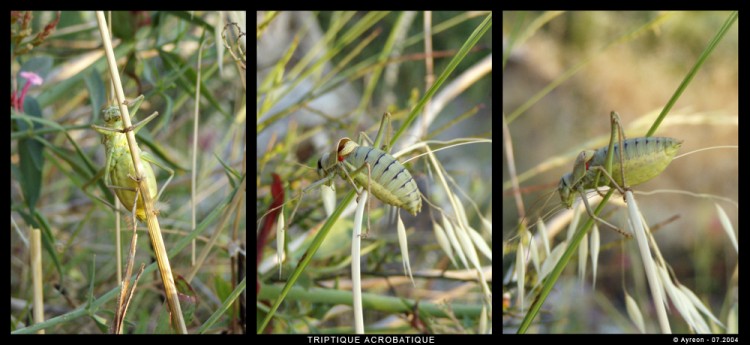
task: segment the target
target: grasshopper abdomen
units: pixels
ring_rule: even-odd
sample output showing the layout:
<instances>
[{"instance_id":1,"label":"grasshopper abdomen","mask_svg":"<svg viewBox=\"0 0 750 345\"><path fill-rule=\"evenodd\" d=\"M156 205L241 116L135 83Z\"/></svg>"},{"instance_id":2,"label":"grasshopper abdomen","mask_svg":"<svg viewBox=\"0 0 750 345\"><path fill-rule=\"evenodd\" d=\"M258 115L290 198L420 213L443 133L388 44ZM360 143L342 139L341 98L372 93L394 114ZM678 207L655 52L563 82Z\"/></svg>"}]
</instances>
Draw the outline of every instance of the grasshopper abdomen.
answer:
<instances>
[{"instance_id":1,"label":"grasshopper abdomen","mask_svg":"<svg viewBox=\"0 0 750 345\"><path fill-rule=\"evenodd\" d=\"M683 141L667 137L641 137L623 140L623 162L625 174L625 182L629 186L641 184L659 175L670 164L681 145ZM588 166L587 178L592 176L596 173L590 169L594 166L603 166L607 155L608 147L597 149ZM623 186L619 158L619 143L614 144L614 158L612 168L612 177L616 183ZM611 181L607 179L600 179L597 187L611 185ZM586 180L585 188L594 188L592 178Z\"/></svg>"}]
</instances>

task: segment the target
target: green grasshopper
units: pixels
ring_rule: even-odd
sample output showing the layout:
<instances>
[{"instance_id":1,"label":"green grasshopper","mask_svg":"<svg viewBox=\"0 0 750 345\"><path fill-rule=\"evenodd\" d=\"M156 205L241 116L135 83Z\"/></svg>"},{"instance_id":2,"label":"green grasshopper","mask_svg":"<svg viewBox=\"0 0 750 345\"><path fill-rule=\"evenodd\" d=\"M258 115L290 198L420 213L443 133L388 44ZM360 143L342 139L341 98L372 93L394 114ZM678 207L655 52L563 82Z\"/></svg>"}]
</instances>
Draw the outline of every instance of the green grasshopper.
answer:
<instances>
[{"instance_id":1,"label":"green grasshopper","mask_svg":"<svg viewBox=\"0 0 750 345\"><path fill-rule=\"evenodd\" d=\"M642 137L625 140L619 117L616 112L611 112L611 119L612 130L609 146L594 150L584 150L577 156L572 172L563 176L558 185L558 190L562 202L567 208L571 208L576 192L580 194L589 215L593 218L615 229L616 227L597 217L591 209L585 193L585 189L594 189L600 194L598 187L609 186L617 189L624 194L624 190L632 186L645 182L659 175L670 164L681 145L683 141L672 138L662 137ZM619 140L616 144L615 136L619 136ZM613 160L614 156L618 156L618 160Z\"/></svg>"},{"instance_id":2,"label":"green grasshopper","mask_svg":"<svg viewBox=\"0 0 750 345\"><path fill-rule=\"evenodd\" d=\"M328 179L330 183L337 172L344 179L352 178L357 185L368 188L371 194L388 204L405 209L414 216L418 214L422 206L420 193L416 183L408 170L391 155L376 148L358 145L348 138L340 139L335 152L324 153L318 161L318 174L321 179ZM367 175L363 172L367 168Z\"/></svg>"},{"instance_id":3,"label":"green grasshopper","mask_svg":"<svg viewBox=\"0 0 750 345\"><path fill-rule=\"evenodd\" d=\"M410 172L395 158L384 151L374 147L361 146L348 138L342 138L338 142L335 150L323 154L317 163L317 172L320 179L303 190L299 196L300 202L302 195L321 185L332 186L334 179L337 175L352 184L355 188L359 186L368 190L368 194L372 195L386 203L405 210L415 216L421 211L422 201L420 192ZM374 145L378 145L387 123L390 121L390 113L385 113L382 118L379 133ZM300 203L298 202L289 218L292 219Z\"/></svg>"},{"instance_id":4,"label":"green grasshopper","mask_svg":"<svg viewBox=\"0 0 750 345\"><path fill-rule=\"evenodd\" d=\"M92 125L93 129L103 135L102 140L106 151L106 155L104 171L105 175L105 184L114 190L118 198L125 208L132 211L139 220L144 221L146 217L143 201L139 200L136 207L134 207L138 184L136 180L132 158L123 126L120 111L116 104L103 109L104 126ZM174 171L161 164L148 152L140 151L140 156L143 161L143 173L149 193L154 200L158 200L164 190L174 176ZM170 176L158 193L155 177L150 163L155 164L168 172ZM135 115L145 96L141 95L132 101L126 101L126 105L132 105L131 116L135 119ZM155 112L143 120L132 126L132 130L136 133L145 125L157 116L159 112Z\"/></svg>"}]
</instances>

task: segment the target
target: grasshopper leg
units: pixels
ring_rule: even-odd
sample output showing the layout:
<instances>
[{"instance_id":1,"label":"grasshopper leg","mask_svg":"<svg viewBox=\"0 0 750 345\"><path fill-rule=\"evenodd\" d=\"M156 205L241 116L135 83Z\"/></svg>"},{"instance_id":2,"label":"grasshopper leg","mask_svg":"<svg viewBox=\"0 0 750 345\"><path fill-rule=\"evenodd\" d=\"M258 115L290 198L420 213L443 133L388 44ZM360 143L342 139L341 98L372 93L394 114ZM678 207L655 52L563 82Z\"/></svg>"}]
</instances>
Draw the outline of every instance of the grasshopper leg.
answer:
<instances>
[{"instance_id":1,"label":"grasshopper leg","mask_svg":"<svg viewBox=\"0 0 750 345\"><path fill-rule=\"evenodd\" d=\"M367 238L369 233L370 225L370 219L369 210L371 207L371 201L372 195L370 178L371 180L371 167L369 163L366 163L362 166L351 172L351 175L350 174L344 163L342 162L340 167L339 167L346 177L347 181L351 183L358 195L357 200L359 202L361 194L358 187L353 180L351 176L360 173L366 167L368 171L368 184L367 182L368 198L367 227L365 234L363 237Z\"/></svg>"},{"instance_id":2,"label":"grasshopper leg","mask_svg":"<svg viewBox=\"0 0 750 345\"><path fill-rule=\"evenodd\" d=\"M134 99L125 99L123 103L125 105L129 107L132 105L133 107L133 113L134 115L137 111L140 105L143 101L144 99L144 95L140 95Z\"/></svg>"},{"instance_id":3,"label":"grasshopper leg","mask_svg":"<svg viewBox=\"0 0 750 345\"><path fill-rule=\"evenodd\" d=\"M622 181L620 181L622 186L626 188L624 169L624 149L623 144L626 138L621 124L619 116L616 112L612 111L610 115L611 117L611 133L610 142L608 147L607 156L605 160L605 169L600 169L596 176L594 182L594 188L599 195L603 197L604 195L598 188L602 172L609 176L609 180L615 183L615 187L617 184L609 174L612 169L612 164L615 149L614 144L616 139L619 143L618 148ZM617 187L619 191L624 194L624 188Z\"/></svg>"},{"instance_id":4,"label":"grasshopper leg","mask_svg":"<svg viewBox=\"0 0 750 345\"><path fill-rule=\"evenodd\" d=\"M139 130L157 116L160 114L156 111L150 115L137 123L134 125L132 127L132 130L137 133L138 129ZM126 129L122 131L125 132L131 129Z\"/></svg>"},{"instance_id":5,"label":"grasshopper leg","mask_svg":"<svg viewBox=\"0 0 750 345\"><path fill-rule=\"evenodd\" d=\"M628 187L620 186L610 174L603 167L599 166L592 167L592 169L594 169L598 170L612 183L613 187L617 189L621 194L625 194L626 191L631 189Z\"/></svg>"},{"instance_id":6,"label":"grasshopper leg","mask_svg":"<svg viewBox=\"0 0 750 345\"><path fill-rule=\"evenodd\" d=\"M613 229L617 232L628 238L632 238L632 235L627 233L615 226L609 223L595 215L590 206L587 199L589 199L585 195L585 193L581 187L578 192L581 193L583 203L584 203L588 215L597 221L601 223L605 224Z\"/></svg>"},{"instance_id":7,"label":"grasshopper leg","mask_svg":"<svg viewBox=\"0 0 750 345\"><path fill-rule=\"evenodd\" d=\"M373 147L377 147L378 144L383 143L379 148L385 152L389 152L389 143L390 133L392 129L390 120L391 114L387 112L382 115L381 122L376 140L374 141L364 132L360 132L359 137L359 141L360 145L365 141Z\"/></svg>"},{"instance_id":8,"label":"grasshopper leg","mask_svg":"<svg viewBox=\"0 0 750 345\"><path fill-rule=\"evenodd\" d=\"M371 184L371 166L368 162L364 164L367 166L368 172L368 200L367 221L367 228L364 236L363 237L367 238L369 235L370 225L371 225L370 221L371 199L372 199Z\"/></svg>"},{"instance_id":9,"label":"grasshopper leg","mask_svg":"<svg viewBox=\"0 0 750 345\"><path fill-rule=\"evenodd\" d=\"M139 197L140 197L140 188L136 188L135 193L135 201L133 204L132 211L131 209L132 214L133 228L134 233L135 233L137 228L136 223L137 206ZM138 182L139 182L140 179L134 178L131 176L129 176L133 179Z\"/></svg>"}]
</instances>

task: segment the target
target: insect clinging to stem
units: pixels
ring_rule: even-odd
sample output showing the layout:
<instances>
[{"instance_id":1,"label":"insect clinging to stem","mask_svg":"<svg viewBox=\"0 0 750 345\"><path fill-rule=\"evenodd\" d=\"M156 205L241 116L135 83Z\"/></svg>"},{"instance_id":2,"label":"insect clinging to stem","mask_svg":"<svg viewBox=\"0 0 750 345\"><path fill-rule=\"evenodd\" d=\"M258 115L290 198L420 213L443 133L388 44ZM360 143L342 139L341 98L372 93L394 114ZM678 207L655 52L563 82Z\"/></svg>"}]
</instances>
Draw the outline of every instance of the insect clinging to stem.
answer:
<instances>
[{"instance_id":1,"label":"insect clinging to stem","mask_svg":"<svg viewBox=\"0 0 750 345\"><path fill-rule=\"evenodd\" d=\"M345 180L349 175L357 185L368 188L371 194L387 204L402 208L415 216L420 212L422 204L419 190L410 172L395 158L389 154L376 148L361 146L355 143L350 138L341 138L338 143L336 152L324 153L318 161L318 173L321 178L338 173ZM367 174L362 170L368 169Z\"/></svg>"},{"instance_id":2,"label":"insect clinging to stem","mask_svg":"<svg viewBox=\"0 0 750 345\"><path fill-rule=\"evenodd\" d=\"M145 210L142 199L135 203L138 184L136 180L134 167L122 122L120 110L116 104L103 109L104 126L92 125L92 128L101 134L106 154L104 173L105 184L113 189L118 198L125 208L133 212L139 220L145 221L146 217ZM161 164L152 156L148 152L140 151L140 155L143 160L143 177L146 181L147 188L151 196L155 200L159 198L174 175L174 171ZM153 163L169 172L170 176L157 194L156 177L149 163ZM157 116L159 112L155 112L148 117L132 126L132 130L137 133L140 129ZM134 100L130 101L125 105L133 105L132 116L134 117L145 96L141 95Z\"/></svg>"},{"instance_id":3,"label":"insect clinging to stem","mask_svg":"<svg viewBox=\"0 0 750 345\"><path fill-rule=\"evenodd\" d=\"M337 175L354 185L368 190L369 194L386 203L405 210L411 214L416 216L421 210L422 203L421 194L411 174L396 158L384 151L376 148L379 143L386 124L390 119L390 113L385 113L381 121L380 130L373 147L362 146L346 137L339 140L334 151L323 153L317 164L317 172L320 179L303 190L300 197L313 188L323 185L331 186L334 179ZM297 203L290 217L292 219L300 203Z\"/></svg>"},{"instance_id":4,"label":"insect clinging to stem","mask_svg":"<svg viewBox=\"0 0 750 345\"><path fill-rule=\"evenodd\" d=\"M576 192L581 196L587 211L591 217L616 229L617 228L595 216L590 207L585 193L585 189L595 189L599 193L598 187L609 186L617 189L624 194L624 189L643 183L659 175L672 161L683 141L677 139L665 137L644 137L625 139L620 123L619 116L614 110L611 114L612 131L609 146L594 150L584 150L577 156L572 172L563 176L558 185L558 190L562 202L567 208L571 208ZM615 136L619 136L619 141L615 142Z\"/></svg>"}]
</instances>

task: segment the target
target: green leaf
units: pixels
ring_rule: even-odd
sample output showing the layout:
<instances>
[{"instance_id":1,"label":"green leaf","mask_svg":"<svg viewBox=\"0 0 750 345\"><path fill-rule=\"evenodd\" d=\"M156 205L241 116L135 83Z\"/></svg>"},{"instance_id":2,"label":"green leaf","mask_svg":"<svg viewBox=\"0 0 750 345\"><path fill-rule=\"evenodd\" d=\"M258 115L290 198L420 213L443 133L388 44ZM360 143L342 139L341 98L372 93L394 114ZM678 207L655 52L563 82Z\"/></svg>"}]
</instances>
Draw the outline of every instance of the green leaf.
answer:
<instances>
[{"instance_id":1,"label":"green leaf","mask_svg":"<svg viewBox=\"0 0 750 345\"><path fill-rule=\"evenodd\" d=\"M28 139L20 139L18 143L20 174L19 179L29 213L34 213L34 209L41 192L41 188L42 170L44 166L43 145L32 137ZM37 101L31 97L27 97L24 102L24 108L31 117L41 118L41 110ZM42 126L36 122L30 126L28 122L22 121L16 121L19 131L24 131L41 128Z\"/></svg>"}]
</instances>

